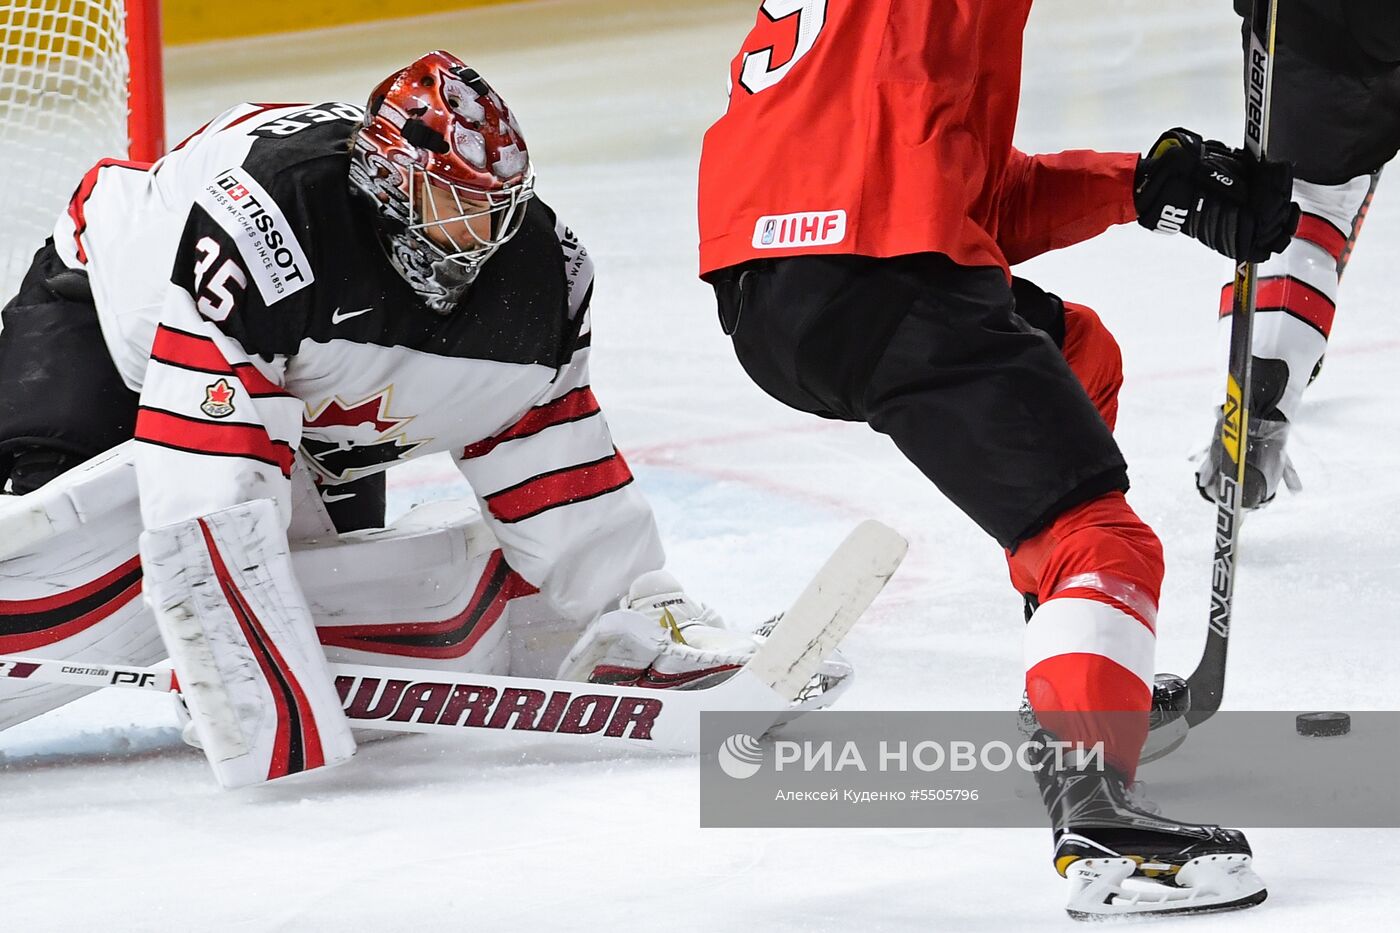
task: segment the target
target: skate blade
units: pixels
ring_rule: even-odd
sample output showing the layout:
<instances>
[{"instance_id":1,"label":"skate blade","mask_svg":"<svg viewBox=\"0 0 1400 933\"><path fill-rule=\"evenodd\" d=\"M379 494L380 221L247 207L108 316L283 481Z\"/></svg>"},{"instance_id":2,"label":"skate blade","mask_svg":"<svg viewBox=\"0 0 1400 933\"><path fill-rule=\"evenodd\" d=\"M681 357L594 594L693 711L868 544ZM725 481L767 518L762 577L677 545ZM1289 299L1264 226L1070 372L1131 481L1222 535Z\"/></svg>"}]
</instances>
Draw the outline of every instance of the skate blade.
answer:
<instances>
[{"instance_id":1,"label":"skate blade","mask_svg":"<svg viewBox=\"0 0 1400 933\"><path fill-rule=\"evenodd\" d=\"M1166 756L1186 742L1190 726L1183 714L1176 719L1155 729L1150 730L1141 753L1139 763L1146 764Z\"/></svg>"},{"instance_id":2,"label":"skate blade","mask_svg":"<svg viewBox=\"0 0 1400 933\"><path fill-rule=\"evenodd\" d=\"M1067 868L1066 876L1071 882L1071 894L1066 910L1074 920L1095 921L1131 917L1213 912L1246 908L1264 902L1268 891L1250 866L1251 857L1243 854L1222 854L1194 859L1181 866L1171 885L1152 880L1138 873L1140 865L1128 858L1080 859Z\"/></svg>"}]
</instances>

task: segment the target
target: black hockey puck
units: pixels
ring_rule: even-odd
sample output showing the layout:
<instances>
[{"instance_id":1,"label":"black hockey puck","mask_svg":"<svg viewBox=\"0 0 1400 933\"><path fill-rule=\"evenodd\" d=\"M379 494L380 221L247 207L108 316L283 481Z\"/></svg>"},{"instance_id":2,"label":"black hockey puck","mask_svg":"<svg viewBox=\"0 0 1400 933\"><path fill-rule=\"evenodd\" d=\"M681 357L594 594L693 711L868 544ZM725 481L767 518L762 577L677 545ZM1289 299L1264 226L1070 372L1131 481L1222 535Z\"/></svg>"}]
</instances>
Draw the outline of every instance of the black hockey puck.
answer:
<instances>
[{"instance_id":1,"label":"black hockey puck","mask_svg":"<svg viewBox=\"0 0 1400 933\"><path fill-rule=\"evenodd\" d=\"M1346 713L1338 712L1317 712L1300 714L1296 717L1296 730L1299 735L1314 737L1345 735L1349 733L1351 724L1350 716Z\"/></svg>"}]
</instances>

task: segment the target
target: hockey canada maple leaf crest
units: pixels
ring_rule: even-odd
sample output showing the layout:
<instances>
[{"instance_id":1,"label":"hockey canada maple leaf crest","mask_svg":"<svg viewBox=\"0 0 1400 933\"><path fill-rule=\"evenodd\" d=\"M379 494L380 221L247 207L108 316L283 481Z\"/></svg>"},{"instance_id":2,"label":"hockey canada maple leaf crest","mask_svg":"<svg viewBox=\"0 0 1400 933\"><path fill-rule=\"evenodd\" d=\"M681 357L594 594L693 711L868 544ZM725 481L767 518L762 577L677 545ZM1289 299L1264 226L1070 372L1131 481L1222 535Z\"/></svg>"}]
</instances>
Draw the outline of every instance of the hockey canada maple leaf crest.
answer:
<instances>
[{"instance_id":1,"label":"hockey canada maple leaf crest","mask_svg":"<svg viewBox=\"0 0 1400 933\"><path fill-rule=\"evenodd\" d=\"M226 418L236 410L232 403L235 393L235 389L229 385L227 379L221 378L213 384L206 387L206 399L200 406L201 410L211 418Z\"/></svg>"},{"instance_id":2,"label":"hockey canada maple leaf crest","mask_svg":"<svg viewBox=\"0 0 1400 933\"><path fill-rule=\"evenodd\" d=\"M392 390L390 386L358 402L348 403L337 396L308 412L303 424L304 434L301 447L317 470L327 479L343 482L376 472L387 465L410 456L413 451L432 438L408 440L403 429L414 417L396 417L389 413Z\"/></svg>"}]
</instances>

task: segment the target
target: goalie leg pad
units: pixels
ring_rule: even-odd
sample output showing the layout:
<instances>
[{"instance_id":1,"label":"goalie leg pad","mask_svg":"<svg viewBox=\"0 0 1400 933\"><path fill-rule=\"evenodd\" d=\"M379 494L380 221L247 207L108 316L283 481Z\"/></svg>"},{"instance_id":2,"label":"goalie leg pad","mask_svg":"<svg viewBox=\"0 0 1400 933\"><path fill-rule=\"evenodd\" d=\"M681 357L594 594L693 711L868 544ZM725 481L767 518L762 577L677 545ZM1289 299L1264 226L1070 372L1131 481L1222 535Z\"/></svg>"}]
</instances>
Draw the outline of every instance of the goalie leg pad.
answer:
<instances>
[{"instance_id":1,"label":"goalie leg pad","mask_svg":"<svg viewBox=\"0 0 1400 933\"><path fill-rule=\"evenodd\" d=\"M171 658L198 737L222 787L230 788L261 782L342 762L352 756L355 746L302 592L296 581L275 505L271 500L255 500L193 520L144 532L140 547L147 574L146 593Z\"/></svg>"},{"instance_id":2,"label":"goalie leg pad","mask_svg":"<svg viewBox=\"0 0 1400 933\"><path fill-rule=\"evenodd\" d=\"M507 629L517 623L514 607L518 599L537 591L510 567L488 527L464 501L431 503L414 510L388 528L366 534L341 536L330 542L293 550L293 565L316 622L321 643L332 662L501 674L508 673L511 657Z\"/></svg>"},{"instance_id":3,"label":"goalie leg pad","mask_svg":"<svg viewBox=\"0 0 1400 933\"><path fill-rule=\"evenodd\" d=\"M0 496L2 539L12 556L0 556L0 655L31 655L62 661L149 665L166 656L150 612L141 599L142 569L136 552L141 523L135 496L115 495L127 478L89 464L71 471L37 492L18 497ZM30 683L26 665L0 663L0 731L91 693L89 688ZM14 518L18 527L7 526L5 518Z\"/></svg>"}]
</instances>

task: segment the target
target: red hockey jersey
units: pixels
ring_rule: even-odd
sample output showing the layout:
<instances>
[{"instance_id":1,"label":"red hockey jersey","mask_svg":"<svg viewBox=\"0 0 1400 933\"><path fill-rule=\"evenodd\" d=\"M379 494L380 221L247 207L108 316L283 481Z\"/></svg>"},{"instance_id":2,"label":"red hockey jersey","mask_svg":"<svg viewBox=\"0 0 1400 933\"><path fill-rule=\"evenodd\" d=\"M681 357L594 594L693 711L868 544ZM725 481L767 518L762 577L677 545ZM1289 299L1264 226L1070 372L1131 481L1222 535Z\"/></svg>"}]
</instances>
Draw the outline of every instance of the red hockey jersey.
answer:
<instances>
[{"instance_id":1,"label":"red hockey jersey","mask_svg":"<svg viewBox=\"0 0 1400 933\"><path fill-rule=\"evenodd\" d=\"M1137 154L1079 151L1028 157L1011 146L1020 88L1022 34L1032 0L764 0L757 22L732 64L729 111L706 133L700 168L699 216L701 275L755 258L818 253L888 256L938 251L967 266L1005 266L1094 235L1135 217L1131 189Z\"/></svg>"}]
</instances>

